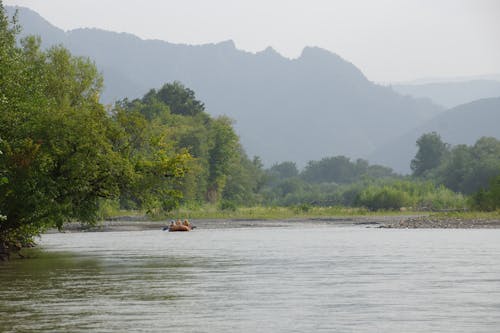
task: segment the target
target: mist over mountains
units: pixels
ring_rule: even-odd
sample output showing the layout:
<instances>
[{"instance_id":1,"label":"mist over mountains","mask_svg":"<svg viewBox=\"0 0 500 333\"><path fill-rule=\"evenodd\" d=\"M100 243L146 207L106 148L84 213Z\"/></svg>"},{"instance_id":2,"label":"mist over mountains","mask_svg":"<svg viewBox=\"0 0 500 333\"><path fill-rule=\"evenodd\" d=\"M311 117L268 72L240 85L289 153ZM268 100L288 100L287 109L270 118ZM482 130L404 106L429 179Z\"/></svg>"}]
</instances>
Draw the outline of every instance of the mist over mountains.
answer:
<instances>
[{"instance_id":1,"label":"mist over mountains","mask_svg":"<svg viewBox=\"0 0 500 333\"><path fill-rule=\"evenodd\" d=\"M485 136L500 138L500 132L499 128L500 120L500 98L494 98L482 99L458 106L444 112L402 136L390 142L376 150L373 154L370 159L375 162L385 165L390 165L396 170L403 172L410 172L409 161L414 157L417 151L416 140L424 133L436 132L441 135L443 141L453 145L462 144L473 145L478 138Z\"/></svg>"},{"instance_id":2,"label":"mist over mountains","mask_svg":"<svg viewBox=\"0 0 500 333\"><path fill-rule=\"evenodd\" d=\"M469 102L475 100L500 96L500 80L484 79L473 79L473 80L450 82L432 82L423 84L403 84L391 85L394 90L404 95L409 95L418 98L429 98L435 103L443 106L447 108L452 108Z\"/></svg>"},{"instance_id":3,"label":"mist over mountains","mask_svg":"<svg viewBox=\"0 0 500 333\"><path fill-rule=\"evenodd\" d=\"M102 97L103 103L112 103L118 99L140 97L152 88L160 88L165 82L179 81L196 92L197 98L205 103L206 111L213 115L226 115L235 120L235 127L248 154L260 156L266 165L282 161L294 161L301 167L310 160L317 160L327 156L344 155L353 158L368 158L383 162L399 171L407 171L410 159L400 160L402 154L386 152L390 158L374 158L377 152L382 152L394 142L441 113L445 109L426 98L416 98L400 94L391 88L372 83L352 64L333 53L316 47L306 47L298 59L287 59L271 48L254 54L237 49L232 41L194 46L170 43L157 40L143 40L131 34L110 32L97 29L77 29L66 32L55 27L31 10L20 7L19 20L23 28L22 36L33 34L41 36L44 48L61 43L74 54L91 57L103 74L105 87ZM12 15L15 8L6 6L7 11Z\"/></svg>"}]
</instances>

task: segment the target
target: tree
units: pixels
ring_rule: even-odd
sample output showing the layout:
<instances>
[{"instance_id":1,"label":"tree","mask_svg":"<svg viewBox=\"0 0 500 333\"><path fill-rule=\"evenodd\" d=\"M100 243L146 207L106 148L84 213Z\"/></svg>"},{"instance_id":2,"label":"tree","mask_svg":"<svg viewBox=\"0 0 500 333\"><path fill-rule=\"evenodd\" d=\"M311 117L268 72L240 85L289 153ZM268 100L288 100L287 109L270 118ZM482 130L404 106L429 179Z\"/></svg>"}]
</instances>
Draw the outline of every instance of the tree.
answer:
<instances>
[{"instance_id":1,"label":"tree","mask_svg":"<svg viewBox=\"0 0 500 333\"><path fill-rule=\"evenodd\" d=\"M500 174L500 141L494 138L482 137L473 146L461 145L454 146L437 168L433 171L431 176L438 182L455 191L466 194L470 194L474 193L480 189L487 187L491 179Z\"/></svg>"},{"instance_id":2,"label":"tree","mask_svg":"<svg viewBox=\"0 0 500 333\"><path fill-rule=\"evenodd\" d=\"M339 183L340 182L349 182L352 178L354 170L354 166L346 156L337 156L325 158L319 161L309 161L303 172L301 173L301 177L305 180L312 183L333 182Z\"/></svg>"},{"instance_id":3,"label":"tree","mask_svg":"<svg viewBox=\"0 0 500 333\"><path fill-rule=\"evenodd\" d=\"M259 198L257 194L264 184L266 180L260 159L256 156L252 161L248 158L241 145L238 145L235 158L234 157L233 162L228 170L226 182L222 194L222 200L227 203L229 202L235 205L251 205L259 202Z\"/></svg>"},{"instance_id":4,"label":"tree","mask_svg":"<svg viewBox=\"0 0 500 333\"><path fill-rule=\"evenodd\" d=\"M232 126L231 120L226 117L212 118L204 111L203 104L197 100L193 91L178 82L164 84L160 90L151 89L144 97L132 101L124 100L115 104L114 116L128 134L132 140L129 144L132 159L146 158L156 149L152 143L162 143L165 154L171 157L177 154L189 154L190 158L184 158L185 172L181 182L173 183L159 182L166 186L176 190L178 194L182 194L182 203L205 202L216 203L222 199L236 203L249 203L256 199L255 194L262 185L263 177L259 160L250 161L241 146ZM131 196L124 201L132 201L140 207L146 202ZM138 193L136 189L130 193ZM154 195L150 199L158 196Z\"/></svg>"},{"instance_id":5,"label":"tree","mask_svg":"<svg viewBox=\"0 0 500 333\"><path fill-rule=\"evenodd\" d=\"M8 181L7 177L4 176L6 169L5 171L5 167L2 163L3 159L0 158L0 187L8 183ZM5 220L6 218L6 216L2 214L2 211L0 211L0 222ZM0 137L0 147L2 144L2 140ZM1 149L0 152L0 156L4 154L3 153Z\"/></svg>"},{"instance_id":6,"label":"tree","mask_svg":"<svg viewBox=\"0 0 500 333\"><path fill-rule=\"evenodd\" d=\"M441 163L441 165L437 168L432 176L438 183L442 184L451 189L458 192L463 192L464 188L463 184L466 178L470 175L474 168L474 162L470 147L466 145L458 145L453 147L448 155Z\"/></svg>"},{"instance_id":7,"label":"tree","mask_svg":"<svg viewBox=\"0 0 500 333\"><path fill-rule=\"evenodd\" d=\"M218 201L226 183L227 176L234 159L237 157L238 137L233 130L230 119L226 117L220 117L211 122L210 131L210 144L208 164L208 179L207 200L212 203L214 203Z\"/></svg>"},{"instance_id":8,"label":"tree","mask_svg":"<svg viewBox=\"0 0 500 333\"><path fill-rule=\"evenodd\" d=\"M173 142L169 136L169 125L167 125L169 112L168 106L163 105L158 108L164 111L159 113L149 114L150 105L137 100L130 103L117 103L113 111L113 119L117 126L124 131L123 141L119 144L125 148L121 150L131 167L131 179L121 191L120 200L123 208L140 208L151 214L155 214L172 210L178 206L183 196L181 188L192 156L184 149L176 149Z\"/></svg>"},{"instance_id":9,"label":"tree","mask_svg":"<svg viewBox=\"0 0 500 333\"><path fill-rule=\"evenodd\" d=\"M276 178L276 179L280 180L288 178L296 177L300 174L298 170L295 162L288 161L277 164L274 164L269 170L270 177Z\"/></svg>"},{"instance_id":10,"label":"tree","mask_svg":"<svg viewBox=\"0 0 500 333\"><path fill-rule=\"evenodd\" d=\"M472 197L472 200L475 207L480 210L487 211L492 211L500 209L500 175L491 179L489 186L487 189L480 188Z\"/></svg>"},{"instance_id":11,"label":"tree","mask_svg":"<svg viewBox=\"0 0 500 333\"><path fill-rule=\"evenodd\" d=\"M30 38L23 43L23 49L19 51L18 58L30 72L22 72L10 80L23 82L19 89L24 89L22 94L12 90L5 96L9 104L1 113L2 132L5 137L2 160L9 183L0 188L0 209L7 217L0 227L0 237L6 239L12 236L28 238L46 227L52 226L61 227L63 222L74 219L84 222L95 221L99 198L117 197L121 184L127 180L128 164L114 147L113 142L116 132L102 105L97 102L100 79L94 66L86 59L73 57L65 50L59 47L42 54L36 41ZM32 72L44 75L33 77ZM60 85L58 81L63 81L65 85Z\"/></svg>"},{"instance_id":12,"label":"tree","mask_svg":"<svg viewBox=\"0 0 500 333\"><path fill-rule=\"evenodd\" d=\"M436 168L442 161L449 151L449 146L441 140L441 137L435 132L424 134L416 141L418 149L416 156L411 162L411 168L414 176L419 177L424 176L429 171Z\"/></svg>"},{"instance_id":13,"label":"tree","mask_svg":"<svg viewBox=\"0 0 500 333\"><path fill-rule=\"evenodd\" d=\"M2 135L0 163L3 179L9 179L0 186L0 210L5 218L0 224L0 246L5 247L9 244L22 244L30 241L32 237L47 227L61 227L63 222L74 219L84 222L91 222L95 220L100 198L116 197L129 177L129 165L115 144L122 132L112 122L98 101L102 80L93 63L86 58L74 57L62 47L55 47L45 52L40 50L40 40L32 37L22 41L20 48L16 43L16 27L10 28L2 6L0 8L0 76L0 131Z\"/></svg>"},{"instance_id":14,"label":"tree","mask_svg":"<svg viewBox=\"0 0 500 333\"><path fill-rule=\"evenodd\" d=\"M170 107L171 113L176 114L194 116L204 112L204 104L195 98L195 93L191 89L187 88L176 80L174 83L164 85L156 94L157 98ZM156 92L153 90L145 96L146 100Z\"/></svg>"}]
</instances>

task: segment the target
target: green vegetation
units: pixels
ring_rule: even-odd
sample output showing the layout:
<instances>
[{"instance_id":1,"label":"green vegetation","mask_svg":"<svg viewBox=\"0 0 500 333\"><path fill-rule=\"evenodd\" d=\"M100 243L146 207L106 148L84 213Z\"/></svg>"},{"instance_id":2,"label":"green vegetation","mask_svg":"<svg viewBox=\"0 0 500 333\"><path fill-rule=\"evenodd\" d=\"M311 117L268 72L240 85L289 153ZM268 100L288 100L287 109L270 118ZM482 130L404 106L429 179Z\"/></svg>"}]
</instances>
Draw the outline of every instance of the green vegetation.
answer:
<instances>
[{"instance_id":1,"label":"green vegetation","mask_svg":"<svg viewBox=\"0 0 500 333\"><path fill-rule=\"evenodd\" d=\"M456 218L466 220L500 220L500 210L492 211L479 211L474 210L470 211L460 211L442 212L438 212L430 214L429 217L443 220L452 218Z\"/></svg>"},{"instance_id":2,"label":"green vegetation","mask_svg":"<svg viewBox=\"0 0 500 333\"><path fill-rule=\"evenodd\" d=\"M449 150L449 146L441 140L441 137L435 131L421 136L417 141L418 151L415 157L411 162L410 166L414 176L420 177L426 174L426 173L440 165L440 164L447 154Z\"/></svg>"},{"instance_id":3,"label":"green vegetation","mask_svg":"<svg viewBox=\"0 0 500 333\"><path fill-rule=\"evenodd\" d=\"M177 82L170 84L166 84L159 90L151 90L142 99L118 101L112 111L113 118L125 131L126 136L127 158L143 170L150 165L144 161L162 161L169 156L176 156L177 165L183 165L182 169L169 169L175 173L164 172L165 177L161 183L155 178L143 177L137 180L131 191L121 193L121 207L144 209L152 213L160 213L176 208L179 203L185 204L192 203L202 204L206 202L217 204L223 199L238 204L255 203L256 192L263 176L259 159L249 160L243 150L235 133L230 120L226 117L211 118L204 110L203 104L195 98L194 92ZM178 180L172 188L165 186L171 181L171 177ZM165 201L158 202L159 192L164 192L161 196ZM143 193L138 198L137 193Z\"/></svg>"},{"instance_id":4,"label":"green vegetation","mask_svg":"<svg viewBox=\"0 0 500 333\"><path fill-rule=\"evenodd\" d=\"M303 203L303 205L291 206L286 207L280 206L256 206L248 207L240 206L230 210L224 209L220 209L220 207L209 205L182 207L167 214L162 218L175 218L179 216L184 216L191 219L282 219L305 218L336 217L357 216L363 216L369 214L376 214L385 215L397 213L393 211L387 211L371 212L364 208L341 207L341 206L326 207L312 206Z\"/></svg>"},{"instance_id":5,"label":"green vegetation","mask_svg":"<svg viewBox=\"0 0 500 333\"><path fill-rule=\"evenodd\" d=\"M63 48L55 47L45 52L40 50L40 41L33 37L23 40L20 47L16 45L16 35L19 29L14 20L10 25L0 8L0 92L0 132L2 137L0 163L3 181L0 185L0 211L6 216L0 224L0 246L29 243L32 236L47 226L60 226L68 219L87 221L95 220L99 198L112 197L119 193L121 185L132 176L129 163L124 159L115 143L122 131L109 120L103 107L98 101L102 80L95 67L88 59L73 57Z\"/></svg>"},{"instance_id":6,"label":"green vegetation","mask_svg":"<svg viewBox=\"0 0 500 333\"><path fill-rule=\"evenodd\" d=\"M496 176L498 177L491 179L490 186L486 189L481 189L472 196L472 202L474 208L482 211L495 211L499 212L500 208L500 176Z\"/></svg>"},{"instance_id":7,"label":"green vegetation","mask_svg":"<svg viewBox=\"0 0 500 333\"><path fill-rule=\"evenodd\" d=\"M436 146L446 149L439 152L439 163L435 163L425 168L425 172L420 172L414 171L414 177L421 179L426 179L431 180L437 184L441 184L454 191L469 195L487 187L492 179L500 174L500 141L494 138L488 137L480 138L473 146L461 145L451 147L447 144L440 142L440 138L435 133L425 134L416 142L419 148L417 156L420 156L419 160L435 159L434 153L427 157L427 151L435 151L427 146ZM430 135L434 137L435 141L429 141L421 140Z\"/></svg>"},{"instance_id":8,"label":"green vegetation","mask_svg":"<svg viewBox=\"0 0 500 333\"><path fill-rule=\"evenodd\" d=\"M478 210L492 211L500 208L500 141L494 138L488 137L480 138L473 146L459 145L452 147L442 142L439 136L435 133L423 135L417 142L419 148L416 159L412 161L412 165L420 166L422 161L437 159L438 163L426 163L426 167L414 168L414 177L421 179L426 179L442 185L456 192L471 196L471 208Z\"/></svg>"},{"instance_id":9,"label":"green vegetation","mask_svg":"<svg viewBox=\"0 0 500 333\"><path fill-rule=\"evenodd\" d=\"M17 44L16 39L19 29L14 18L10 23L0 4L0 250L29 244L33 236L50 227L61 228L64 222L75 220L88 223L126 211L145 213L153 217L185 216L191 218L280 218L363 215L377 211L388 212L434 210L463 210L469 206L481 210L493 211L500 209L500 141L492 138L482 138L472 146L461 145L453 147L443 142L437 133L424 134L417 142L418 152L411 164L414 176L402 177L385 166L373 165L362 159L353 161L342 155L309 162L301 172L293 161L278 163L266 170L258 157L248 158L240 144L229 118L209 116L193 91L178 82L168 83L157 90L153 89L139 99L118 101L113 107L105 108L99 101L103 79L90 59L73 56L61 46L41 51L39 40L31 36Z\"/></svg>"},{"instance_id":10,"label":"green vegetation","mask_svg":"<svg viewBox=\"0 0 500 333\"><path fill-rule=\"evenodd\" d=\"M50 227L61 228L64 222L74 220L92 224L108 211L114 211L113 203L118 201L118 209L134 209L157 215L175 209L182 203L219 203L223 197L231 204L252 203L263 175L259 159L249 160L244 153L230 120L224 117L212 118L204 112L203 104L195 99L194 92L177 82L165 85L157 91L153 89L142 98L133 101L123 100L108 110L99 102L103 79L90 59L72 56L66 49L59 46L44 51L40 47L40 40L30 36L17 44L16 37L20 29L15 17L9 22L0 3L0 152L0 253L7 248L18 248L30 243L33 236Z\"/></svg>"}]
</instances>

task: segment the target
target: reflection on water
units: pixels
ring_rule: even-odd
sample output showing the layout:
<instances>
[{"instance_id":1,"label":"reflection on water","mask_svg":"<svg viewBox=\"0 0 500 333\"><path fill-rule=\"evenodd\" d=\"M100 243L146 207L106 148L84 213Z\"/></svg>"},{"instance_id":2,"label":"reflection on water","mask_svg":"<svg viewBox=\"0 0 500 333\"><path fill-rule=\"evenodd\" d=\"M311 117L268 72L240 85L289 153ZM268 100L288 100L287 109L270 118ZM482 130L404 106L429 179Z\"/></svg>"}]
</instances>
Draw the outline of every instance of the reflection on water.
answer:
<instances>
[{"instance_id":1,"label":"reflection on water","mask_svg":"<svg viewBox=\"0 0 500 333\"><path fill-rule=\"evenodd\" d=\"M177 269L189 265L175 258L149 258L134 262L105 262L96 256L78 255L67 252L30 253L31 259L14 261L6 265L0 266L0 278L2 282L0 308L0 331L23 331L27 330L51 332L55 331L98 330L113 330L113 325L107 328L107 322L113 316L122 317L126 322L144 314L148 316L157 311L156 307L182 296L171 287L172 281L181 281L186 279L183 273Z\"/></svg>"},{"instance_id":2,"label":"reflection on water","mask_svg":"<svg viewBox=\"0 0 500 333\"><path fill-rule=\"evenodd\" d=\"M93 331L106 332L142 331L147 332L294 332L431 332L498 332L500 318L500 230L387 230L321 226L308 228L302 227L198 230L191 233L164 233L160 231L93 233L44 235L42 242L44 250L32 252L33 259L13 261L0 266L0 331L65 332Z\"/></svg>"}]
</instances>

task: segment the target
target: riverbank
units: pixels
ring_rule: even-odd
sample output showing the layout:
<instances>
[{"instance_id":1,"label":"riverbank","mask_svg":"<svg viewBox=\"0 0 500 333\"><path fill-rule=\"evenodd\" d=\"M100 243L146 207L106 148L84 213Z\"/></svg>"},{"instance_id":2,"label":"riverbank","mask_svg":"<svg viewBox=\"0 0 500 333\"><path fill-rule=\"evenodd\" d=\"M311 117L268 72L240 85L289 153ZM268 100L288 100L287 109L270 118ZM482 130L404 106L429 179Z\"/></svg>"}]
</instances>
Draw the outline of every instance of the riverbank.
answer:
<instances>
[{"instance_id":1,"label":"riverbank","mask_svg":"<svg viewBox=\"0 0 500 333\"><path fill-rule=\"evenodd\" d=\"M450 229L477 229L496 228L500 228L500 218L467 217L451 216L430 215L428 216L422 216L403 218L398 221L388 221L382 224L380 227L387 228L413 229L424 228L431 229L429 228Z\"/></svg>"},{"instance_id":2,"label":"riverbank","mask_svg":"<svg viewBox=\"0 0 500 333\"><path fill-rule=\"evenodd\" d=\"M441 228L468 229L500 228L500 217L496 214L441 214L424 213L422 214L378 215L348 216L324 217L303 217L280 219L228 218L200 219L190 219L191 223L199 229L255 228L264 227L315 226L327 225L368 227L409 229L426 228ZM152 221L140 216L123 216L100 222L93 226L83 226L79 223L69 223L64 225L63 232L80 232L133 231L161 229L169 224L167 220ZM48 233L57 232L57 230L49 230Z\"/></svg>"}]
</instances>

